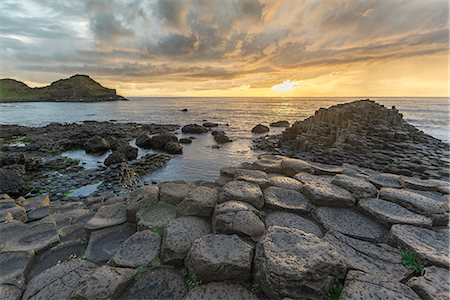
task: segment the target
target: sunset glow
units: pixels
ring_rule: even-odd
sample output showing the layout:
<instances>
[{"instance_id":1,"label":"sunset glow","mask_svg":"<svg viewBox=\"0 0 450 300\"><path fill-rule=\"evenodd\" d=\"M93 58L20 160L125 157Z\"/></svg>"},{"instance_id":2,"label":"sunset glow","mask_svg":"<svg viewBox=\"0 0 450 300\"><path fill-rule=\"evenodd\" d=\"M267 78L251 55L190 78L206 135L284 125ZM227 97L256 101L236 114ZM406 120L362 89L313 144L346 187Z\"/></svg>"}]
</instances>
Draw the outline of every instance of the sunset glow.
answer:
<instances>
[{"instance_id":1,"label":"sunset glow","mask_svg":"<svg viewBox=\"0 0 450 300\"><path fill-rule=\"evenodd\" d=\"M283 82L272 87L273 90L278 91L286 92L294 90L297 88L298 82L289 80L287 80Z\"/></svg>"}]
</instances>

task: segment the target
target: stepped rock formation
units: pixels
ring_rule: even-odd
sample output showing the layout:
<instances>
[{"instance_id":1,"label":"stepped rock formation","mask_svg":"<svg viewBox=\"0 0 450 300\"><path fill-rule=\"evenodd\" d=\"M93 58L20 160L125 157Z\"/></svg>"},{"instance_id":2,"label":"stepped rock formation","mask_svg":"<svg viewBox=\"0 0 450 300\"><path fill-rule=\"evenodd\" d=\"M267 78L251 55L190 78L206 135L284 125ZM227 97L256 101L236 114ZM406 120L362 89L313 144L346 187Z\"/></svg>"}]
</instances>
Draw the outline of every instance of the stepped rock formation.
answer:
<instances>
[{"instance_id":1,"label":"stepped rock formation","mask_svg":"<svg viewBox=\"0 0 450 300\"><path fill-rule=\"evenodd\" d=\"M404 121L402 116L394 106L390 109L369 100L361 100L354 102L336 105L326 109L322 108L316 111L315 115L295 123L282 134L281 138L276 141L279 152L322 163L335 164L349 163L381 171L410 176L414 175L426 178L449 177L448 162L448 145L426 134Z\"/></svg>"}]
</instances>

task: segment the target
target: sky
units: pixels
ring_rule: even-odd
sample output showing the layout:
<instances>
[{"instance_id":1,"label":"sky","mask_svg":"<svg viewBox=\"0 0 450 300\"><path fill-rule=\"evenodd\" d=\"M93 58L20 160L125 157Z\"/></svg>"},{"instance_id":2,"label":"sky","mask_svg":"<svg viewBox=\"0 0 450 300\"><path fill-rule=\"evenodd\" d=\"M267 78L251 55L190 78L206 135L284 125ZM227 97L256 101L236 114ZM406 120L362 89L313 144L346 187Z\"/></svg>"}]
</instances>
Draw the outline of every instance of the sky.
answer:
<instances>
[{"instance_id":1,"label":"sky","mask_svg":"<svg viewBox=\"0 0 450 300\"><path fill-rule=\"evenodd\" d=\"M383 96L448 96L449 5L447 0L189 0L182 1L170 0L139 1L129 0L91 0L77 1L55 0L1 0L0 8L0 78L14 78L34 87L46 85L55 80L77 74L86 74L106 87L115 88L122 96L214 96L321 97L344 96L358 97Z\"/></svg>"}]
</instances>

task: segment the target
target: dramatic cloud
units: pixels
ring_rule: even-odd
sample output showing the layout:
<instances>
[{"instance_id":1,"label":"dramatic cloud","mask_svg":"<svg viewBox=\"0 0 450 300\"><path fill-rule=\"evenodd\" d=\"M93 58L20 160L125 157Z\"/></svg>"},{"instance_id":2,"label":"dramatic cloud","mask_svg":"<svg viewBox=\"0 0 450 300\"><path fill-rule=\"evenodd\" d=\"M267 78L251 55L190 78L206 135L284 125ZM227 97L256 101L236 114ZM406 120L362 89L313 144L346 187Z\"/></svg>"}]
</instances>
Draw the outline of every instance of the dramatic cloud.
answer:
<instances>
[{"instance_id":1,"label":"dramatic cloud","mask_svg":"<svg viewBox=\"0 0 450 300\"><path fill-rule=\"evenodd\" d=\"M2 0L0 4L0 76L16 78L37 85L77 73L86 73L103 83L117 88L126 95L276 95L277 90L270 87L296 82L289 95L382 95L447 95L447 60L449 28L448 4L447 0L363 0L322 1L318 0L162 0L148 1L126 0L90 0L80 1L46 0ZM388 75L379 72L380 68L394 72ZM405 80L410 80L411 88L405 86Z\"/></svg>"}]
</instances>

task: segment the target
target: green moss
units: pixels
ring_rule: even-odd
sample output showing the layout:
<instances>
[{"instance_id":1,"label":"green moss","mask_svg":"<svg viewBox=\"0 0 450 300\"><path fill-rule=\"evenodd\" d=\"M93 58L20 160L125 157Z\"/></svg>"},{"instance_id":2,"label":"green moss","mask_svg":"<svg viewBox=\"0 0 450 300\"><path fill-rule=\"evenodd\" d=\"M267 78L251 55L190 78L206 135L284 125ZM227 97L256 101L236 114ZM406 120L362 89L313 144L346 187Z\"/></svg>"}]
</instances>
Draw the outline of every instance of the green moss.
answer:
<instances>
[{"instance_id":1,"label":"green moss","mask_svg":"<svg viewBox=\"0 0 450 300\"><path fill-rule=\"evenodd\" d=\"M401 253L402 261L403 265L407 267L408 268L413 270L415 275L421 275L423 272L425 266L418 261L413 253L407 250L402 250Z\"/></svg>"},{"instance_id":2,"label":"green moss","mask_svg":"<svg viewBox=\"0 0 450 300\"><path fill-rule=\"evenodd\" d=\"M154 258L149 264L150 267L159 267L161 264L160 259L158 256Z\"/></svg>"},{"instance_id":3,"label":"green moss","mask_svg":"<svg viewBox=\"0 0 450 300\"><path fill-rule=\"evenodd\" d=\"M71 187L68 191L64 192L64 197L66 198L70 198L73 193L77 188L75 187Z\"/></svg>"},{"instance_id":4,"label":"green moss","mask_svg":"<svg viewBox=\"0 0 450 300\"><path fill-rule=\"evenodd\" d=\"M82 255L79 255L75 258L78 260L85 260L86 258L85 254L80 254Z\"/></svg>"},{"instance_id":5,"label":"green moss","mask_svg":"<svg viewBox=\"0 0 450 300\"><path fill-rule=\"evenodd\" d=\"M190 290L200 285L201 283L202 285L202 281L194 281L190 279L187 279L186 282L187 285L189 290Z\"/></svg>"},{"instance_id":6,"label":"green moss","mask_svg":"<svg viewBox=\"0 0 450 300\"><path fill-rule=\"evenodd\" d=\"M339 283L335 284L330 288L330 289L327 295L327 300L339 300L341 296L343 288L343 286Z\"/></svg>"},{"instance_id":7,"label":"green moss","mask_svg":"<svg viewBox=\"0 0 450 300\"><path fill-rule=\"evenodd\" d=\"M147 270L147 267L145 266L140 266L135 270L134 279L136 280L140 279Z\"/></svg>"},{"instance_id":8,"label":"green moss","mask_svg":"<svg viewBox=\"0 0 450 300\"><path fill-rule=\"evenodd\" d=\"M260 284L255 282L253 282L251 286L251 292L255 294L260 294L262 293L262 289Z\"/></svg>"},{"instance_id":9,"label":"green moss","mask_svg":"<svg viewBox=\"0 0 450 300\"><path fill-rule=\"evenodd\" d=\"M165 227L154 227L149 230L151 231L158 234L162 237L163 236L164 228Z\"/></svg>"}]
</instances>

